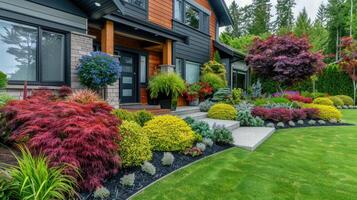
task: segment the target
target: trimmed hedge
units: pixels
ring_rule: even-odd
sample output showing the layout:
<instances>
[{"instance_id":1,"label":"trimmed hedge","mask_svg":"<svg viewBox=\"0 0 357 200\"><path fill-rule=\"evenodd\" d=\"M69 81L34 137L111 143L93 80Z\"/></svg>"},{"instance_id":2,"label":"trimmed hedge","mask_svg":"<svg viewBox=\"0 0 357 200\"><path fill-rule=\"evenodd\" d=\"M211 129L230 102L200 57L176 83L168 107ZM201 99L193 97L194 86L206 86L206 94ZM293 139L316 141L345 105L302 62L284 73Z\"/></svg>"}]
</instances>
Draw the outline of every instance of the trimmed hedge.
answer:
<instances>
[{"instance_id":1,"label":"trimmed hedge","mask_svg":"<svg viewBox=\"0 0 357 200\"><path fill-rule=\"evenodd\" d=\"M336 97L340 98L343 102L345 106L346 105L353 105L354 103L353 99L351 97L344 95L337 95Z\"/></svg>"},{"instance_id":2,"label":"trimmed hedge","mask_svg":"<svg viewBox=\"0 0 357 200\"><path fill-rule=\"evenodd\" d=\"M231 120L236 120L238 113L236 109L231 105L222 103L219 103L212 106L208 112L208 117L214 119Z\"/></svg>"},{"instance_id":3,"label":"trimmed hedge","mask_svg":"<svg viewBox=\"0 0 357 200\"><path fill-rule=\"evenodd\" d=\"M326 97L327 98L323 97L320 97L313 100L314 105L315 104L325 105L329 106L333 106L334 104L334 102L328 98Z\"/></svg>"},{"instance_id":4,"label":"trimmed hedge","mask_svg":"<svg viewBox=\"0 0 357 200\"><path fill-rule=\"evenodd\" d=\"M332 106L323 105L315 104L306 104L302 106L305 108L314 108L319 110L318 116L320 119L327 120L335 119L339 121L342 117L342 113L339 110Z\"/></svg>"},{"instance_id":5,"label":"trimmed hedge","mask_svg":"<svg viewBox=\"0 0 357 200\"><path fill-rule=\"evenodd\" d=\"M344 104L344 103L341 98L340 98L336 96L329 96L331 97L327 97L333 102L334 106L343 106Z\"/></svg>"}]
</instances>

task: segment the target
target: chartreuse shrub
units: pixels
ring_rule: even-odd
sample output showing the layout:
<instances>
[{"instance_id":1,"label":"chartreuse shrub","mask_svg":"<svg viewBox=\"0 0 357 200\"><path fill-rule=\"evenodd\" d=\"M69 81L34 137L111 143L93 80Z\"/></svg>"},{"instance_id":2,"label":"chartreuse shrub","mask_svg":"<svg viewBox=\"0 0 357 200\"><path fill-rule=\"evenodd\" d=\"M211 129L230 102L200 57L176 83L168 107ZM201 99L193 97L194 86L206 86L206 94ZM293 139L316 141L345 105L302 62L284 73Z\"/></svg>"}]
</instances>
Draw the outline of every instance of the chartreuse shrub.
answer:
<instances>
[{"instance_id":1,"label":"chartreuse shrub","mask_svg":"<svg viewBox=\"0 0 357 200\"><path fill-rule=\"evenodd\" d=\"M0 89L6 88L7 84L8 81L7 76L4 72L0 71Z\"/></svg>"},{"instance_id":2,"label":"chartreuse shrub","mask_svg":"<svg viewBox=\"0 0 357 200\"><path fill-rule=\"evenodd\" d=\"M339 110L332 106L323 105L315 104L306 104L302 106L305 108L311 108L318 109L318 118L325 120L329 120L334 119L339 120L337 121L341 120L342 116L342 114Z\"/></svg>"},{"instance_id":3,"label":"chartreuse shrub","mask_svg":"<svg viewBox=\"0 0 357 200\"><path fill-rule=\"evenodd\" d=\"M209 118L227 120L234 120L237 118L237 114L238 114L235 108L231 105L222 103L218 103L211 107L209 111L208 112L208 116Z\"/></svg>"},{"instance_id":4,"label":"chartreuse shrub","mask_svg":"<svg viewBox=\"0 0 357 200\"><path fill-rule=\"evenodd\" d=\"M149 137L149 141L153 148L153 150L160 151L182 151L192 146L195 141L200 140L200 136L194 133L190 127L184 120L178 117L169 115L165 115L161 116L158 116L146 123L143 129L144 133Z\"/></svg>"},{"instance_id":5,"label":"chartreuse shrub","mask_svg":"<svg viewBox=\"0 0 357 200\"><path fill-rule=\"evenodd\" d=\"M202 68L202 74L212 73L218 76L225 82L226 82L226 69L224 65L216 61L212 60L204 64Z\"/></svg>"},{"instance_id":6,"label":"chartreuse shrub","mask_svg":"<svg viewBox=\"0 0 357 200\"><path fill-rule=\"evenodd\" d=\"M334 105L333 100L332 102L329 98L325 97L320 97L313 100L314 105L315 104L318 104L323 105L332 106Z\"/></svg>"},{"instance_id":7,"label":"chartreuse shrub","mask_svg":"<svg viewBox=\"0 0 357 200\"><path fill-rule=\"evenodd\" d=\"M124 121L120 127L120 134L122 139L119 143L120 147L120 151L119 153L121 157L122 161L122 165L125 167L132 166L139 166L145 161L151 160L152 156L151 147L149 140L146 134L143 132L142 127L135 122L131 121Z\"/></svg>"},{"instance_id":8,"label":"chartreuse shrub","mask_svg":"<svg viewBox=\"0 0 357 200\"><path fill-rule=\"evenodd\" d=\"M340 98L343 102L345 106L346 105L353 105L354 103L353 99L349 96L343 95L337 95L336 97Z\"/></svg>"},{"instance_id":9,"label":"chartreuse shrub","mask_svg":"<svg viewBox=\"0 0 357 200\"><path fill-rule=\"evenodd\" d=\"M333 102L334 106L343 106L344 104L344 103L341 98L340 98L336 96L329 96L331 97L327 97Z\"/></svg>"},{"instance_id":10,"label":"chartreuse shrub","mask_svg":"<svg viewBox=\"0 0 357 200\"><path fill-rule=\"evenodd\" d=\"M10 101L15 99L15 98L11 96L6 93L0 93L0 107L1 107L5 105Z\"/></svg>"},{"instance_id":11,"label":"chartreuse shrub","mask_svg":"<svg viewBox=\"0 0 357 200\"><path fill-rule=\"evenodd\" d=\"M215 91L216 91L221 88L225 88L227 85L227 83L219 76L213 73L206 73L201 76L201 82L209 84L213 89Z\"/></svg>"},{"instance_id":12,"label":"chartreuse shrub","mask_svg":"<svg viewBox=\"0 0 357 200\"><path fill-rule=\"evenodd\" d=\"M30 152L28 149L21 147L21 157L16 157L18 164L15 166L11 166L2 171L8 175L8 180L6 188L8 194L1 194L1 199L22 200L28 199L41 200L48 200L52 199L65 200L75 195L76 180L72 177L67 175L64 175L65 167L49 167L47 159L41 154L35 157Z\"/></svg>"},{"instance_id":13,"label":"chartreuse shrub","mask_svg":"<svg viewBox=\"0 0 357 200\"><path fill-rule=\"evenodd\" d=\"M142 110L135 112L129 112L128 110L120 109L116 109L114 110L113 110L112 114L115 115L118 119L123 120L129 121L133 121L137 123L141 126L145 126L144 125L146 122L151 120L154 116L153 114L147 111L143 110Z\"/></svg>"},{"instance_id":14,"label":"chartreuse shrub","mask_svg":"<svg viewBox=\"0 0 357 200\"><path fill-rule=\"evenodd\" d=\"M10 102L5 106L0 109L2 115L6 122L6 125L1 127L0 133L6 132L10 133L8 140L9 142L24 143L30 148L30 151L36 155L42 152L48 159L50 166L62 166L64 162L74 167L65 170L66 174L76 178L81 189L92 190L101 186L104 180L117 172L120 165L120 158L118 155L118 141L121 139L118 133L119 120L111 114L112 107L104 102L99 102L87 104L80 104L72 102L56 100L52 100L55 96L54 92L42 90L23 100L15 100ZM80 175L76 172L79 171Z\"/></svg>"}]
</instances>

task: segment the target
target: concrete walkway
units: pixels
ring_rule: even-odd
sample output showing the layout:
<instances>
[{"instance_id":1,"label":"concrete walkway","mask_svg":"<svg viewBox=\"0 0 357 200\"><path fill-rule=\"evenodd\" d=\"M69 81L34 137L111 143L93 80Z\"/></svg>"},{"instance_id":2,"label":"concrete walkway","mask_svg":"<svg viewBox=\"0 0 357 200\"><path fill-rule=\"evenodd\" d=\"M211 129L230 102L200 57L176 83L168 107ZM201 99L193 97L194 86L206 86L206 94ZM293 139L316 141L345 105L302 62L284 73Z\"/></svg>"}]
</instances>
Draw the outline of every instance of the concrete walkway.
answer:
<instances>
[{"instance_id":1,"label":"concrete walkway","mask_svg":"<svg viewBox=\"0 0 357 200\"><path fill-rule=\"evenodd\" d=\"M275 128L257 127L242 127L234 130L233 129L232 135L234 139L234 145L248 150L253 151L266 140L275 132Z\"/></svg>"}]
</instances>

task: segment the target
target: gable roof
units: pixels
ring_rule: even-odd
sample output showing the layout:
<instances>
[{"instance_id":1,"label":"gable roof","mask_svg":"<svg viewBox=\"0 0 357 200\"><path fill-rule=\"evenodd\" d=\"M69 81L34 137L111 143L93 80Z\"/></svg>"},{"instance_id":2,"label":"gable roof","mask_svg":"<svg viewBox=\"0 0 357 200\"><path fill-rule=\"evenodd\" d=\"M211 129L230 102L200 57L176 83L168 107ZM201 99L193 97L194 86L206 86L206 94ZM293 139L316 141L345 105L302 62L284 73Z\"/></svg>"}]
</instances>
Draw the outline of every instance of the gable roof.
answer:
<instances>
[{"instance_id":1,"label":"gable roof","mask_svg":"<svg viewBox=\"0 0 357 200\"><path fill-rule=\"evenodd\" d=\"M229 12L229 10L224 0L209 0L215 12L220 26L228 26L233 24L233 21Z\"/></svg>"}]
</instances>

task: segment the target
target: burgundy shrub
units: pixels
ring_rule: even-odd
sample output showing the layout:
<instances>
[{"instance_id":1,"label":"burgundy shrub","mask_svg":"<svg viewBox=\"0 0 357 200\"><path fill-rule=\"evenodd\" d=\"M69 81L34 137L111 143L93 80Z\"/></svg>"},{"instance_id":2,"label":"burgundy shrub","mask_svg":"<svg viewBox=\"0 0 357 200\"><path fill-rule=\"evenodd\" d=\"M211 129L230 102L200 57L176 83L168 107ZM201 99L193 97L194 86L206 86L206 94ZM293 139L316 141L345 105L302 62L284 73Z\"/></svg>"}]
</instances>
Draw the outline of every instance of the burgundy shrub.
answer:
<instances>
[{"instance_id":1,"label":"burgundy shrub","mask_svg":"<svg viewBox=\"0 0 357 200\"><path fill-rule=\"evenodd\" d=\"M306 79L322 70L325 65L323 62L323 56L319 53L315 53L311 51L311 46L309 43L307 38L299 38L291 34L292 35L279 36L273 35L265 40L263 40L256 38L246 58L246 61L251 68L256 72L258 76L265 77L271 77L273 81L275 81L281 84L289 85Z\"/></svg>"},{"instance_id":2,"label":"burgundy shrub","mask_svg":"<svg viewBox=\"0 0 357 200\"><path fill-rule=\"evenodd\" d=\"M25 100L19 100L11 102L0 110L7 122L7 126L0 131L10 131L10 141L20 143L25 142L33 154L43 153L48 157L51 166L58 166L67 163L75 168L68 169L66 173L77 178L78 182L82 189L92 190L102 185L104 179L109 177L117 172L121 162L118 153L118 147L117 142L121 139L118 133L118 126L121 122L111 114L112 108L108 104L101 102L83 105L74 102L58 101L52 101L52 99L56 99L54 94L45 90L35 92ZM80 172L80 177L76 171Z\"/></svg>"},{"instance_id":3,"label":"burgundy shrub","mask_svg":"<svg viewBox=\"0 0 357 200\"><path fill-rule=\"evenodd\" d=\"M305 103L312 103L313 101L313 99L311 98L306 97L299 95L287 95L286 98L287 98L291 101L293 101Z\"/></svg>"},{"instance_id":4,"label":"burgundy shrub","mask_svg":"<svg viewBox=\"0 0 357 200\"><path fill-rule=\"evenodd\" d=\"M252 115L255 117L259 117L264 120L268 119L269 117L269 109L267 109L263 107L254 107L252 110Z\"/></svg>"},{"instance_id":5,"label":"burgundy shrub","mask_svg":"<svg viewBox=\"0 0 357 200\"><path fill-rule=\"evenodd\" d=\"M301 109L306 113L308 119L314 119L318 118L319 112L319 110L314 108L305 108Z\"/></svg>"},{"instance_id":6,"label":"burgundy shrub","mask_svg":"<svg viewBox=\"0 0 357 200\"><path fill-rule=\"evenodd\" d=\"M295 109L293 110L292 111L293 119L296 120L305 120L307 117L307 115L305 111L301 109Z\"/></svg>"},{"instance_id":7,"label":"burgundy shrub","mask_svg":"<svg viewBox=\"0 0 357 200\"><path fill-rule=\"evenodd\" d=\"M277 122L287 122L293 119L293 114L292 110L285 108L274 108L269 110L269 115L268 119Z\"/></svg>"},{"instance_id":8,"label":"burgundy shrub","mask_svg":"<svg viewBox=\"0 0 357 200\"><path fill-rule=\"evenodd\" d=\"M73 92L71 88L67 86L62 86L58 91L59 97L63 99L71 95Z\"/></svg>"}]
</instances>

